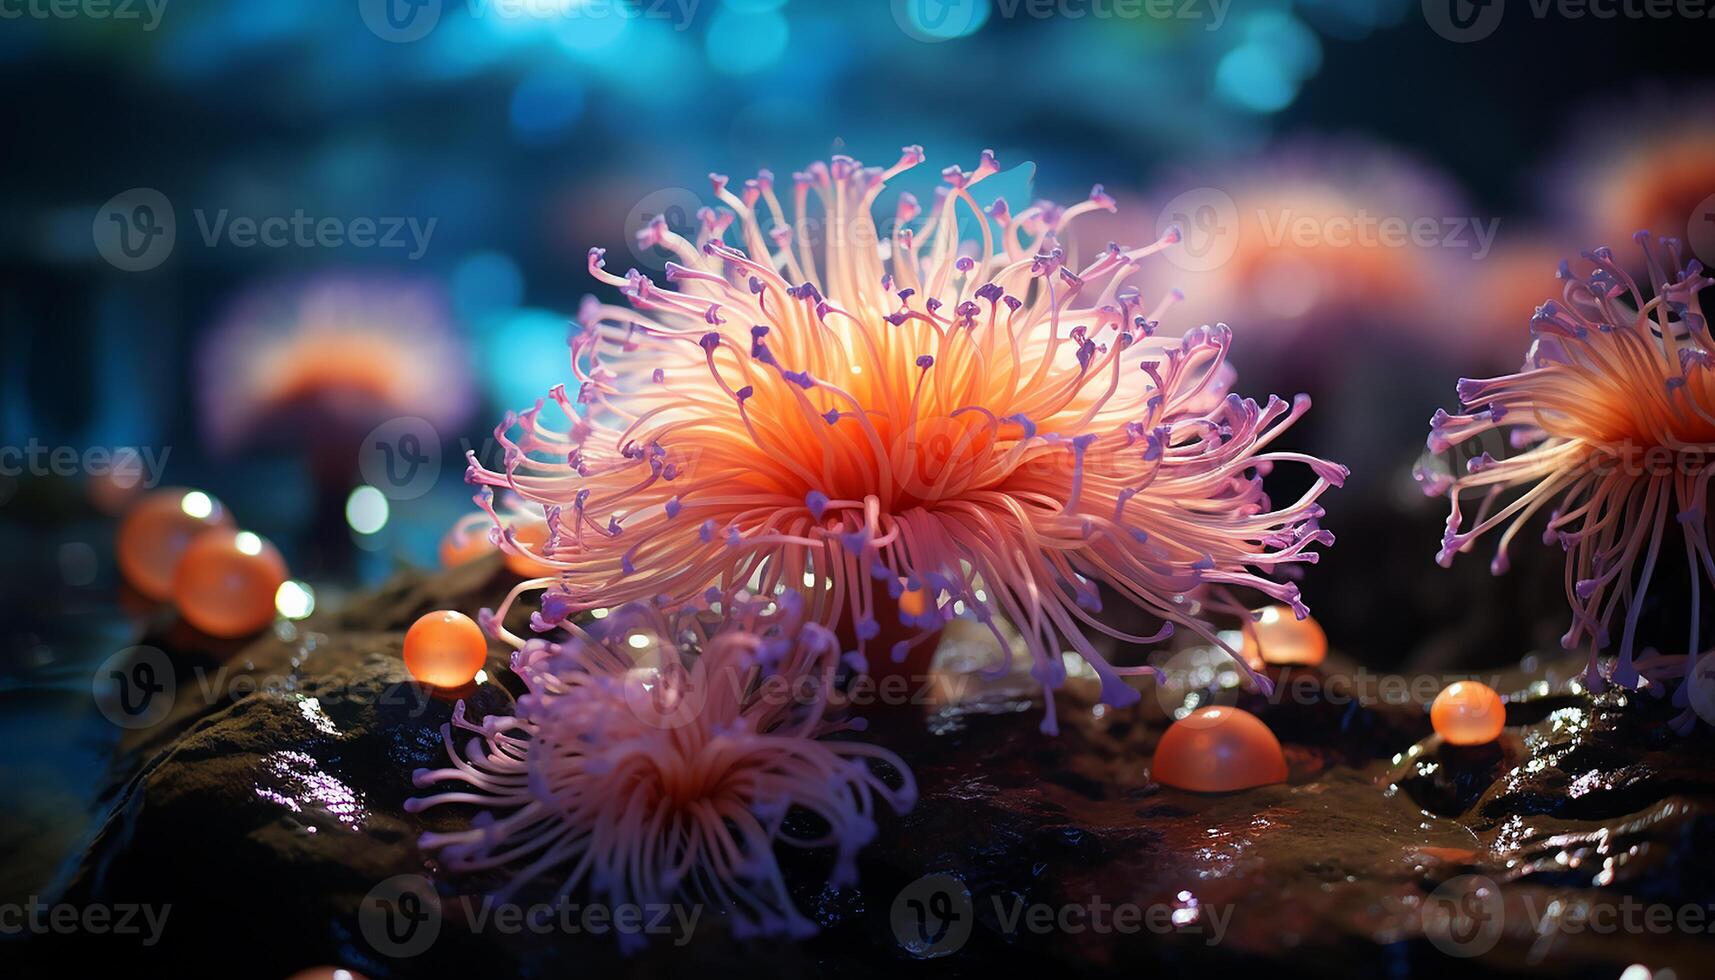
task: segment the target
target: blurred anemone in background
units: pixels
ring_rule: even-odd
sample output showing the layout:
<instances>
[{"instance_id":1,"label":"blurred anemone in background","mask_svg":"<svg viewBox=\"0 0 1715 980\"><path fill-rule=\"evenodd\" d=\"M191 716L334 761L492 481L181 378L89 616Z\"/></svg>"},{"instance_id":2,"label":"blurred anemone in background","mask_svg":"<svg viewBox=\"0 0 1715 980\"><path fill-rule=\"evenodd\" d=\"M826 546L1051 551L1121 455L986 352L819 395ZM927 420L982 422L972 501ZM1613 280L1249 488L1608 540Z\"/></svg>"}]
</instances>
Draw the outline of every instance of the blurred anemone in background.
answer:
<instances>
[{"instance_id":1,"label":"blurred anemone in background","mask_svg":"<svg viewBox=\"0 0 1715 980\"><path fill-rule=\"evenodd\" d=\"M1715 89L1691 95L1677 95L1670 100L1641 98L1600 113L1602 120L1624 120L1593 128L1581 126L1572 146L1565 152L1552 181L1560 212L1568 217L1575 239L1610 247L1625 246L1636 232L1645 229L1661 239L1682 239L1705 265L1715 264ZM1618 252L1635 275L1644 271L1636 251L1622 248Z\"/></svg>"},{"instance_id":2,"label":"blurred anemone in background","mask_svg":"<svg viewBox=\"0 0 1715 980\"><path fill-rule=\"evenodd\" d=\"M445 298L437 285L403 278L335 275L255 286L234 300L202 343L198 360L200 418L210 450L223 453L246 449L280 448L306 441L346 444L382 422L407 415L423 418L441 432L456 430L469 416L476 402L464 346L454 331Z\"/></svg>"},{"instance_id":3,"label":"blurred anemone in background","mask_svg":"<svg viewBox=\"0 0 1715 980\"><path fill-rule=\"evenodd\" d=\"M1259 348L1273 358L1289 348L1303 360L1322 361L1357 329L1377 340L1383 331L1410 344L1440 345L1446 325L1432 312L1478 245L1467 226L1456 243L1449 223L1473 216L1450 181L1415 159L1391 149L1355 141L1297 141L1257 154L1240 163L1199 168L1163 184L1153 196L1161 226L1178 223L1185 232L1185 249L1148 273L1167 276L1188 295L1183 314L1198 324L1224 317L1256 358ZM1413 224L1435 225L1433 236L1410 233Z\"/></svg>"},{"instance_id":4,"label":"blurred anemone in background","mask_svg":"<svg viewBox=\"0 0 1715 980\"><path fill-rule=\"evenodd\" d=\"M1499 234L1490 253L1480 260L1453 293L1455 312L1447 321L1450 338L1461 340L1461 362L1468 371L1518 368L1520 347L1529 341L1533 316L1542 302L1565 288L1558 274L1566 249L1548 236L1536 231Z\"/></svg>"}]
</instances>

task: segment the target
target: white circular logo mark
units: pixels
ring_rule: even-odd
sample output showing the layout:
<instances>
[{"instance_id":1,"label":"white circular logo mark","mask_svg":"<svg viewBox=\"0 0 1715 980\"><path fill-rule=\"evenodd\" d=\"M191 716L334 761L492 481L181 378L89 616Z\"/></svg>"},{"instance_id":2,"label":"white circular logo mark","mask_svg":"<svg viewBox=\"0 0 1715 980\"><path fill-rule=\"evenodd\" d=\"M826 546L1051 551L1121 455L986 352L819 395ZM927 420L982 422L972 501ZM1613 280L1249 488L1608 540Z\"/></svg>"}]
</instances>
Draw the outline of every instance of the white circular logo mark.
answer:
<instances>
[{"instance_id":1,"label":"white circular logo mark","mask_svg":"<svg viewBox=\"0 0 1715 980\"><path fill-rule=\"evenodd\" d=\"M1687 241L1692 252L1706 267L1715 268L1715 193L1702 200L1694 210L1688 222Z\"/></svg>"},{"instance_id":2,"label":"white circular logo mark","mask_svg":"<svg viewBox=\"0 0 1715 980\"><path fill-rule=\"evenodd\" d=\"M669 232L694 243L697 237L699 221L698 212L705 206L703 200L689 189L674 187L654 191L637 202L628 213L624 226L629 249L640 265L655 270L661 270L678 257L662 243L661 231Z\"/></svg>"},{"instance_id":3,"label":"white circular logo mark","mask_svg":"<svg viewBox=\"0 0 1715 980\"><path fill-rule=\"evenodd\" d=\"M377 488L390 499L400 501L415 499L424 495L435 485L440 475L441 449L439 433L431 423L421 417L405 416L393 419L373 429L365 438L359 450L359 469L366 483Z\"/></svg>"},{"instance_id":4,"label":"white circular logo mark","mask_svg":"<svg viewBox=\"0 0 1715 980\"><path fill-rule=\"evenodd\" d=\"M370 31L383 40L395 43L408 43L422 39L435 28L441 14L442 0L358 0L360 16Z\"/></svg>"},{"instance_id":5,"label":"white circular logo mark","mask_svg":"<svg viewBox=\"0 0 1715 980\"><path fill-rule=\"evenodd\" d=\"M623 681L623 693L628 709L640 723L657 730L675 730L694 723L700 718L708 699L707 684L714 682L709 678L700 677L675 662L662 669L642 667L628 670ZM733 677L734 682L742 683L743 678Z\"/></svg>"},{"instance_id":6,"label":"white circular logo mark","mask_svg":"<svg viewBox=\"0 0 1715 980\"><path fill-rule=\"evenodd\" d=\"M1686 683L1687 698L1694 711L1707 724L1715 728L1715 652L1703 654L1693 665L1692 672Z\"/></svg>"},{"instance_id":7,"label":"white circular logo mark","mask_svg":"<svg viewBox=\"0 0 1715 980\"><path fill-rule=\"evenodd\" d=\"M1425 899L1422 914L1423 933L1437 949L1450 956L1461 958L1481 956L1494 948L1501 937L1505 916L1504 901L1495 882L1482 875L1464 875L1446 881Z\"/></svg>"},{"instance_id":8,"label":"white circular logo mark","mask_svg":"<svg viewBox=\"0 0 1715 980\"><path fill-rule=\"evenodd\" d=\"M1191 647L1175 653L1160 669L1156 676L1155 695L1166 716L1171 719L1178 717L1181 712L1189 712L1179 721L1189 727L1211 727L1218 722L1200 714L1201 710L1216 705L1232 706L1237 704L1243 679L1240 668L1226 651L1216 647ZM1233 683L1226 684L1229 674Z\"/></svg>"},{"instance_id":9,"label":"white circular logo mark","mask_svg":"<svg viewBox=\"0 0 1715 980\"><path fill-rule=\"evenodd\" d=\"M1175 225L1180 231L1180 242L1161 253L1173 265L1188 272L1204 272L1219 268L1231 259L1237 250L1240 232L1238 207L1231 196L1217 188L1203 187L1184 192L1171 199L1158 215L1157 235L1164 235Z\"/></svg>"},{"instance_id":10,"label":"white circular logo mark","mask_svg":"<svg viewBox=\"0 0 1715 980\"><path fill-rule=\"evenodd\" d=\"M125 729L145 729L160 723L172 709L176 696L176 679L172 663L162 650L148 646L134 646L122 650L108 658L98 668L91 683L98 710L113 724Z\"/></svg>"},{"instance_id":11,"label":"white circular logo mark","mask_svg":"<svg viewBox=\"0 0 1715 980\"><path fill-rule=\"evenodd\" d=\"M890 919L895 936L901 948L914 957L926 959L948 956L962 948L969 938L974 918L974 908L969 891L960 879L950 874L930 874L918 879L900 892L890 908Z\"/></svg>"},{"instance_id":12,"label":"white circular logo mark","mask_svg":"<svg viewBox=\"0 0 1715 980\"><path fill-rule=\"evenodd\" d=\"M891 0L891 12L896 23L905 34L915 40L926 43L941 43L969 35L982 25L988 14L987 0Z\"/></svg>"},{"instance_id":13,"label":"white circular logo mark","mask_svg":"<svg viewBox=\"0 0 1715 980\"><path fill-rule=\"evenodd\" d=\"M140 272L156 268L171 255L176 239L176 217L171 203L160 191L147 187L128 190L112 197L97 211L92 224L92 236L97 251L112 267L129 272Z\"/></svg>"},{"instance_id":14,"label":"white circular logo mark","mask_svg":"<svg viewBox=\"0 0 1715 980\"><path fill-rule=\"evenodd\" d=\"M1438 36L1455 43L1468 43L1482 40L1492 35L1499 25L1504 13L1503 0L1422 0L1422 8L1427 23Z\"/></svg>"},{"instance_id":15,"label":"white circular logo mark","mask_svg":"<svg viewBox=\"0 0 1715 980\"><path fill-rule=\"evenodd\" d=\"M421 875L405 874L384 880L365 895L358 910L360 932L371 947L382 955L398 959L414 957L428 950L438 937L442 922L441 902L431 882Z\"/></svg>"}]
</instances>

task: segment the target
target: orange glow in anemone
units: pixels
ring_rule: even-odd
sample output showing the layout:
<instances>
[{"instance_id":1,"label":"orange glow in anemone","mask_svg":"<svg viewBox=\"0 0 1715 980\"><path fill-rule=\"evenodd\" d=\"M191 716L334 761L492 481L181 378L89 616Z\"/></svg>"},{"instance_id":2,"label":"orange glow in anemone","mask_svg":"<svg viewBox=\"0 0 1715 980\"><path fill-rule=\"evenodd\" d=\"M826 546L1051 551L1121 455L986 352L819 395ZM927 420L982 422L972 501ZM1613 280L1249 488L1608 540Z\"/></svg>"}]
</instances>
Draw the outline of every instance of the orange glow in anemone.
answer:
<instances>
[{"instance_id":1,"label":"orange glow in anemone","mask_svg":"<svg viewBox=\"0 0 1715 980\"><path fill-rule=\"evenodd\" d=\"M1715 554L1711 553L1706 497L1715 468L1715 373L1710 370L1714 344L1698 296L1712 281L1695 261L1685 262L1676 242L1666 242L1666 256L1640 232L1649 271L1649 287L1640 286L1604 247L1584 254L1595 270L1581 279L1563 262L1564 298L1543 303L1531 321L1533 341L1522 370L1502 377L1459 381L1462 414L1435 413L1428 448L1438 454L1477 444L1451 472L1427 464L1418 472L1427 492L1449 496L1450 510L1438 560L1445 566L1489 530L1503 526L1491 567L1497 575L1508 568L1508 545L1531 517L1548 507L1543 543L1559 543L1566 553L1565 588L1574 617L1561 643L1569 650L1587 642L1591 653L1586 678L1592 689L1604 686L1596 654L1608 645L1614 616L1624 609L1619 657L1611 680L1629 688L1640 684L1633 658L1638 622L1661 549L1671 529L1678 527L1693 577L1689 649L1700 649L1700 605L1705 579L1715 584ZM1481 447L1501 433L1514 452L1499 459ZM1472 496L1480 501L1467 526L1464 504Z\"/></svg>"},{"instance_id":2,"label":"orange glow in anemone","mask_svg":"<svg viewBox=\"0 0 1715 980\"><path fill-rule=\"evenodd\" d=\"M810 619L830 628L849 618L861 646L882 632L866 580L881 582L893 597L924 589L941 603L900 618L928 637L960 608L997 631L1002 616L1023 634L1038 682L1054 688L1066 678L1061 649L1075 650L1099 673L1105 701L1122 706L1139 698L1121 676L1150 669L1109 666L1085 636L1094 629L1133 643L1159 642L1178 623L1220 644L1203 611L1245 612L1229 588L1250 588L1302 609L1297 587L1270 575L1330 542L1316 499L1346 476L1343 467L1268 445L1308 409L1308 400L1254 402L1229 393L1231 330L1219 325L1163 337L1157 324L1175 298L1148 307L1125 282L1150 257L1178 241L1177 230L1139 249L1111 245L1079 269L1069 265L1062 238L1078 215L1114 206L1098 186L1088 200L1064 209L1043 202L1014 214L1002 200L984 213L969 191L1000 168L989 153L974 171L943 170L947 186L927 217L903 194L891 235L880 236L870 214L887 181L925 159L918 146L885 171L840 156L795 176L790 226L767 172L735 189L715 175L714 192L731 212L706 211L695 242L654 221L641 237L674 253L665 288L635 270L617 277L592 249L590 274L624 294L633 310L588 301L571 345L576 394L557 386L548 397L566 421L550 425L541 401L496 430L507 454L499 472L471 463L480 505L492 510L491 487L508 488L543 509L551 534L528 553L560 574L554 587L572 612L644 599L681 606L805 588ZM1101 621L1098 580L1163 621L1156 635L1127 635ZM1260 482L1276 462L1308 464L1316 480L1302 496L1276 509ZM973 215L977 240L958 239L959 213ZM899 641L888 653L898 663L914 641ZM1043 728L1055 731L1052 697ZM811 199L823 214L811 232Z\"/></svg>"}]
</instances>

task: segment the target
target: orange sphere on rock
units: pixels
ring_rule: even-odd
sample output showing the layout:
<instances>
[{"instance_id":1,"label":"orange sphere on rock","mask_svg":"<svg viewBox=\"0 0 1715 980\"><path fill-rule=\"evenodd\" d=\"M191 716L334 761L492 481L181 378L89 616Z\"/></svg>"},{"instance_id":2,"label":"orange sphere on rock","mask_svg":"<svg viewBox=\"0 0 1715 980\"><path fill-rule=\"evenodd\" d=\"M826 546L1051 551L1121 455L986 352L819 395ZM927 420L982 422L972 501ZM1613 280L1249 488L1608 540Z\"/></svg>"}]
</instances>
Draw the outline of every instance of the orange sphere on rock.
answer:
<instances>
[{"instance_id":1,"label":"orange sphere on rock","mask_svg":"<svg viewBox=\"0 0 1715 980\"><path fill-rule=\"evenodd\" d=\"M276 595L287 577L287 566L275 546L251 532L216 529L197 536L184 551L172 579L172 598L183 618L202 633L224 638L242 637L262 630L276 618Z\"/></svg>"},{"instance_id":2,"label":"orange sphere on rock","mask_svg":"<svg viewBox=\"0 0 1715 980\"><path fill-rule=\"evenodd\" d=\"M1498 738L1504 729L1506 721L1505 705L1499 694L1488 686L1476 681L1460 681L1450 685L1438 694L1431 707L1431 719L1434 729L1447 743L1458 746L1471 746L1487 744Z\"/></svg>"},{"instance_id":3,"label":"orange sphere on rock","mask_svg":"<svg viewBox=\"0 0 1715 980\"><path fill-rule=\"evenodd\" d=\"M1244 632L1243 656L1253 665L1261 664L1315 666L1323 662L1327 652L1327 639L1322 627L1312 618L1298 619L1290 607L1276 605L1259 610L1250 628Z\"/></svg>"},{"instance_id":4,"label":"orange sphere on rock","mask_svg":"<svg viewBox=\"0 0 1715 980\"><path fill-rule=\"evenodd\" d=\"M233 528L234 523L230 513L218 500L203 492L180 488L160 490L145 497L130 510L119 526L116 545L118 567L125 578L137 592L152 600L165 601L173 597L175 570L192 539L211 529Z\"/></svg>"},{"instance_id":5,"label":"orange sphere on rock","mask_svg":"<svg viewBox=\"0 0 1715 980\"><path fill-rule=\"evenodd\" d=\"M471 682L487 659L487 642L480 628L470 617L453 610L438 610L423 615L408 629L404 644L404 662L412 677L425 684L442 688L456 688Z\"/></svg>"},{"instance_id":6,"label":"orange sphere on rock","mask_svg":"<svg viewBox=\"0 0 1715 980\"><path fill-rule=\"evenodd\" d=\"M1289 774L1280 743L1267 726L1252 714L1229 705L1200 708L1170 726L1157 745L1152 768L1152 779L1164 785L1200 793L1223 793L1284 782Z\"/></svg>"}]
</instances>

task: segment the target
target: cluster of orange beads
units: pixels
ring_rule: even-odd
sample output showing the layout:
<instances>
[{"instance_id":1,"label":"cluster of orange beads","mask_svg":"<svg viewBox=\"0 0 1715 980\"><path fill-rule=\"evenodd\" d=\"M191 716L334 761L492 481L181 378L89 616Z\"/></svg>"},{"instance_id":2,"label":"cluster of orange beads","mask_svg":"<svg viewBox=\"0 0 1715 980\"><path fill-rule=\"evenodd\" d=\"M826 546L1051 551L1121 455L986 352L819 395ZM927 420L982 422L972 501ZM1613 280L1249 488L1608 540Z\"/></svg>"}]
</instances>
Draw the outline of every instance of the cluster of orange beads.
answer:
<instances>
[{"instance_id":1,"label":"cluster of orange beads","mask_svg":"<svg viewBox=\"0 0 1715 980\"><path fill-rule=\"evenodd\" d=\"M419 682L438 688L459 688L473 681L487 659L487 644L481 629L470 617L454 610L438 610L424 615L413 623L405 636L403 657L408 672Z\"/></svg>"},{"instance_id":2,"label":"cluster of orange beads","mask_svg":"<svg viewBox=\"0 0 1715 980\"><path fill-rule=\"evenodd\" d=\"M235 638L261 631L275 619L277 594L287 577L287 567L277 548L253 533L237 529L228 509L208 493L178 488L158 491L141 499L120 523L117 539L117 563L122 575L138 593L155 602L172 601L186 622L209 636Z\"/></svg>"},{"instance_id":3,"label":"cluster of orange beads","mask_svg":"<svg viewBox=\"0 0 1715 980\"><path fill-rule=\"evenodd\" d=\"M1488 744L1500 736L1506 724L1505 705L1500 695L1488 686L1476 681L1460 681L1450 685L1437 696L1431 707L1431 719L1434 730L1449 744L1457 746L1472 746Z\"/></svg>"},{"instance_id":4,"label":"cluster of orange beads","mask_svg":"<svg viewBox=\"0 0 1715 980\"><path fill-rule=\"evenodd\" d=\"M1195 710L1169 727L1157 746L1152 769L1153 780L1164 785L1200 793L1224 793L1285 782L1289 773L1280 742L1264 723L1251 713L1231 706L1213 706Z\"/></svg>"},{"instance_id":5,"label":"cluster of orange beads","mask_svg":"<svg viewBox=\"0 0 1715 980\"><path fill-rule=\"evenodd\" d=\"M1318 623L1308 616L1299 620L1290 607L1277 605L1258 610L1252 628L1244 632L1243 656L1252 666L1273 665L1317 666L1326 658L1328 645L1326 635Z\"/></svg>"}]
</instances>

